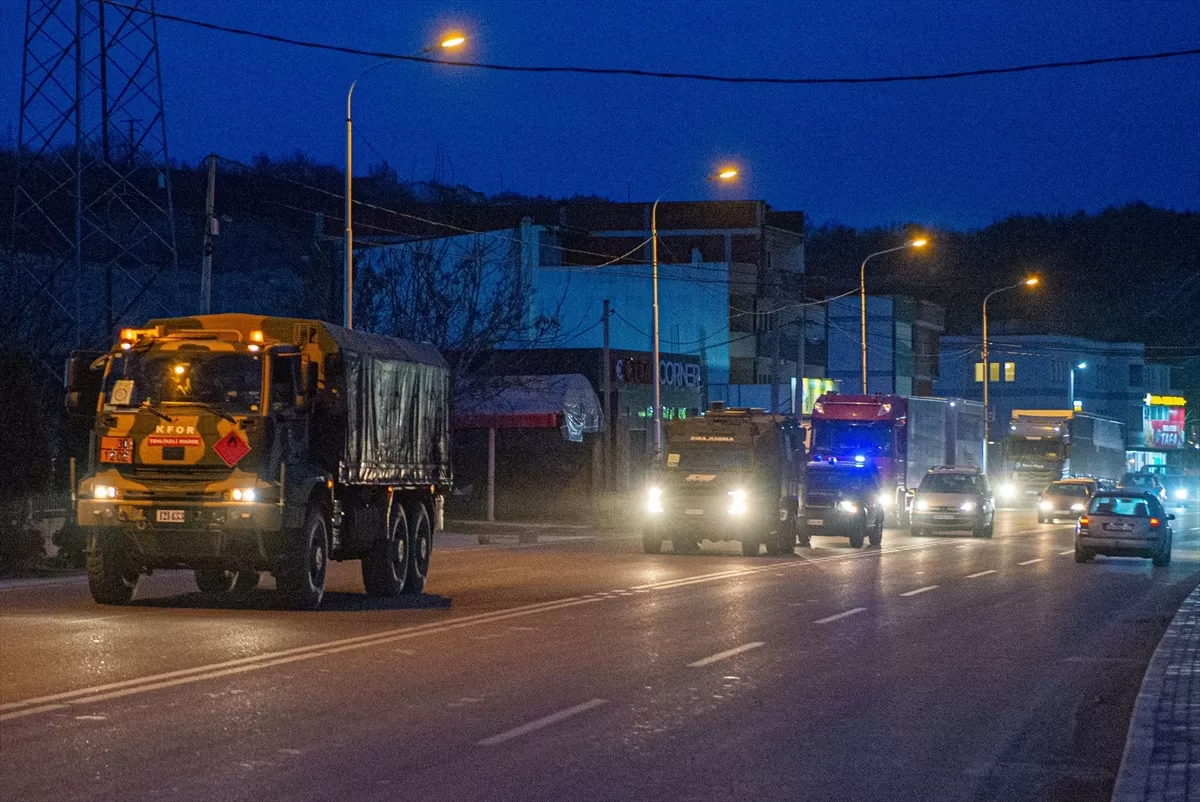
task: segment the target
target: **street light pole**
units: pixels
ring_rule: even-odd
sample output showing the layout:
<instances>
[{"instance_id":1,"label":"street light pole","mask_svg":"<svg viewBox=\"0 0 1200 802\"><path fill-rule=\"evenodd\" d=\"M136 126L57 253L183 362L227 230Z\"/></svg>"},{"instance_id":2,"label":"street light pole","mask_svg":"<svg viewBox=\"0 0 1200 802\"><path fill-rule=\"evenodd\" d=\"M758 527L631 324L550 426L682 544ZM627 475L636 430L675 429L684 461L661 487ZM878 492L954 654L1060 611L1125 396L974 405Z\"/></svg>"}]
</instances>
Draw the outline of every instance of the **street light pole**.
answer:
<instances>
[{"instance_id":1,"label":"street light pole","mask_svg":"<svg viewBox=\"0 0 1200 802\"><path fill-rule=\"evenodd\" d=\"M657 208L663 196L659 196L654 202L651 209L652 291L653 316L652 327L653 350L652 355L653 363L652 367L654 394L653 424L654 434L654 459L656 463L662 458L662 416L661 393L659 303L658 298L658 251ZM728 167L713 175L708 176L707 180L731 181L739 175L738 169Z\"/></svg>"},{"instance_id":2,"label":"street light pole","mask_svg":"<svg viewBox=\"0 0 1200 802\"><path fill-rule=\"evenodd\" d=\"M371 71L386 64L394 63L397 59L391 58L372 64L359 72L350 85L346 100L346 143L344 261L344 326L348 329L353 329L353 282L354 276L352 210L353 206L352 193L353 186L352 181L353 170L352 153L353 133L352 110L352 96L358 81ZM442 40L437 47L428 47L412 55L420 56L459 46L466 42L465 37L457 34L452 34Z\"/></svg>"},{"instance_id":3,"label":"street light pole","mask_svg":"<svg viewBox=\"0 0 1200 802\"><path fill-rule=\"evenodd\" d=\"M982 347L981 352L984 414L984 467L985 474L987 469L987 445L990 441L990 420L989 391L990 375L988 325L987 308L988 300L995 294L1025 286L1032 287L1038 285L1039 279L1035 277L1031 277L1015 284L999 288L988 293L983 300L982 309Z\"/></svg>"},{"instance_id":4,"label":"street light pole","mask_svg":"<svg viewBox=\"0 0 1200 802\"><path fill-rule=\"evenodd\" d=\"M864 259L860 267L860 308L861 330L861 365L862 395L868 395L867 345L867 314L865 286L865 269L868 261L875 257L912 247L922 247L928 242L925 238L914 240L903 245L887 249L870 254Z\"/></svg>"}]
</instances>

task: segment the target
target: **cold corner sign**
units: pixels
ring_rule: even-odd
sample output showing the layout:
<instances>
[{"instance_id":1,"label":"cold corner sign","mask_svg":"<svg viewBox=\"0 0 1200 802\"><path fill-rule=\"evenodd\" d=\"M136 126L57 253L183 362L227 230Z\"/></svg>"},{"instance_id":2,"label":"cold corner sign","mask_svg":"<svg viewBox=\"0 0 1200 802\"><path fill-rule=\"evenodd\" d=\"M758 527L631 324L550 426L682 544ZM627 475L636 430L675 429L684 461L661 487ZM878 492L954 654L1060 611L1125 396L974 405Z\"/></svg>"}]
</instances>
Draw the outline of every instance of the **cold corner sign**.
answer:
<instances>
[{"instance_id":1,"label":"cold corner sign","mask_svg":"<svg viewBox=\"0 0 1200 802\"><path fill-rule=\"evenodd\" d=\"M660 359L659 366L661 384L670 387L697 388L701 386L701 373L699 364L687 363L675 360ZM634 358L619 358L614 361L614 370L616 381L620 384L653 384L653 376L650 360Z\"/></svg>"}]
</instances>

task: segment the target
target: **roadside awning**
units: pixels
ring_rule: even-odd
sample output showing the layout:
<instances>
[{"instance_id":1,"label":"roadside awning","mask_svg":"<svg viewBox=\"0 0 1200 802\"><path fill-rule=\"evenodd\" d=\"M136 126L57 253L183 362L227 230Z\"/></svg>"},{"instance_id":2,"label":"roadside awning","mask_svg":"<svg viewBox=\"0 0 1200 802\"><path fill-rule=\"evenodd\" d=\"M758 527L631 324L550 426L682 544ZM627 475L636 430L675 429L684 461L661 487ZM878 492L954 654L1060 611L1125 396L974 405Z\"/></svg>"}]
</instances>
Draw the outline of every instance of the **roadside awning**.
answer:
<instances>
[{"instance_id":1,"label":"roadside awning","mask_svg":"<svg viewBox=\"0 0 1200 802\"><path fill-rule=\"evenodd\" d=\"M560 374L545 376L503 376L489 382L487 387L456 399L452 426L459 429L536 429L559 428L568 441L582 442L583 434L603 431L604 425L600 402L586 377L579 374Z\"/></svg>"}]
</instances>

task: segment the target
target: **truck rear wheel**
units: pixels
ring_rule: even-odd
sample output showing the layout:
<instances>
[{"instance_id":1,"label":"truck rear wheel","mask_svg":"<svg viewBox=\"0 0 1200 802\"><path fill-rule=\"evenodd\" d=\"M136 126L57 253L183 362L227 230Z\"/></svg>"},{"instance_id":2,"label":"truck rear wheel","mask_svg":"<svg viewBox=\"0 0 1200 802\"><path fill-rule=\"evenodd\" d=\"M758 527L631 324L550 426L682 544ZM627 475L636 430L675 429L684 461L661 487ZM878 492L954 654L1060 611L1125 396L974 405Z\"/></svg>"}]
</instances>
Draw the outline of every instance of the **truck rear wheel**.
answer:
<instances>
[{"instance_id":1,"label":"truck rear wheel","mask_svg":"<svg viewBox=\"0 0 1200 802\"><path fill-rule=\"evenodd\" d=\"M213 595L223 595L232 592L236 586L239 579L239 572L220 569L199 569L194 571L194 576L197 587L203 593Z\"/></svg>"},{"instance_id":2,"label":"truck rear wheel","mask_svg":"<svg viewBox=\"0 0 1200 802\"><path fill-rule=\"evenodd\" d=\"M363 582L368 595L378 597L395 597L402 593L406 582L411 556L407 517L401 505L395 504L392 513L391 526L385 537L378 538L363 557L361 563Z\"/></svg>"},{"instance_id":3,"label":"truck rear wheel","mask_svg":"<svg viewBox=\"0 0 1200 802\"><path fill-rule=\"evenodd\" d=\"M247 593L257 588L260 581L260 572L252 570L238 571L236 582L233 589L234 593Z\"/></svg>"},{"instance_id":4,"label":"truck rear wheel","mask_svg":"<svg viewBox=\"0 0 1200 802\"><path fill-rule=\"evenodd\" d=\"M424 504L414 503L408 507L409 542L411 551L406 580L402 592L406 594L418 594L423 593L429 571L433 542L432 526Z\"/></svg>"},{"instance_id":5,"label":"truck rear wheel","mask_svg":"<svg viewBox=\"0 0 1200 802\"><path fill-rule=\"evenodd\" d=\"M102 604L124 605L133 599L139 579L139 573L131 564L122 533L114 531L102 531L95 536L91 550L87 553L86 562L89 589L94 600Z\"/></svg>"},{"instance_id":6,"label":"truck rear wheel","mask_svg":"<svg viewBox=\"0 0 1200 802\"><path fill-rule=\"evenodd\" d=\"M881 518L871 529L868 535L869 545L873 547L879 547L882 541L884 526L884 522Z\"/></svg>"},{"instance_id":7,"label":"truck rear wheel","mask_svg":"<svg viewBox=\"0 0 1200 802\"><path fill-rule=\"evenodd\" d=\"M849 544L851 548L858 549L862 547L866 538L866 526L865 522L860 530L849 536Z\"/></svg>"},{"instance_id":8,"label":"truck rear wheel","mask_svg":"<svg viewBox=\"0 0 1200 802\"><path fill-rule=\"evenodd\" d=\"M328 558L328 524L323 511L319 506L313 505L309 509L297 543L293 545L292 552L285 557L276 574L276 584L286 606L292 609L314 609L319 606L323 598Z\"/></svg>"}]
</instances>

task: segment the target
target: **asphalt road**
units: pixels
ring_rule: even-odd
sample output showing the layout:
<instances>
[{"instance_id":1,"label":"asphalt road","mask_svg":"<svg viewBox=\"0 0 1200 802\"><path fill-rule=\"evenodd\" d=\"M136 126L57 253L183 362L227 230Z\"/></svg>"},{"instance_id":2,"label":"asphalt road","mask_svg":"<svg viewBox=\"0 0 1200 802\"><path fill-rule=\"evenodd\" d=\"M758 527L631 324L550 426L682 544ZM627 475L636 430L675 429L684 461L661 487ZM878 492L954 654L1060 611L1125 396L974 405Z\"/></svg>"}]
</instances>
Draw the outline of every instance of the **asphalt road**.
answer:
<instances>
[{"instance_id":1,"label":"asphalt road","mask_svg":"<svg viewBox=\"0 0 1200 802\"><path fill-rule=\"evenodd\" d=\"M303 613L274 610L267 589L236 605L196 594L189 574L162 571L143 581L136 604L126 608L92 605L82 578L0 584L0 800L609 800L643 799L968 800L1108 800L1123 746L1130 711L1149 656L1179 603L1200 578L1200 516L1179 515L1173 565L1153 570L1148 561L1100 558L1091 565L1073 563L1069 525L1038 525L1031 514L1002 513L992 541L950 536L916 539L889 529L881 549L850 550L843 541L819 538L792 557L742 558L733 544L706 544L701 555L644 555L633 537L472 546L464 536L444 537L424 597L382 603L362 596L356 562L334 566L324 609Z\"/></svg>"}]
</instances>

